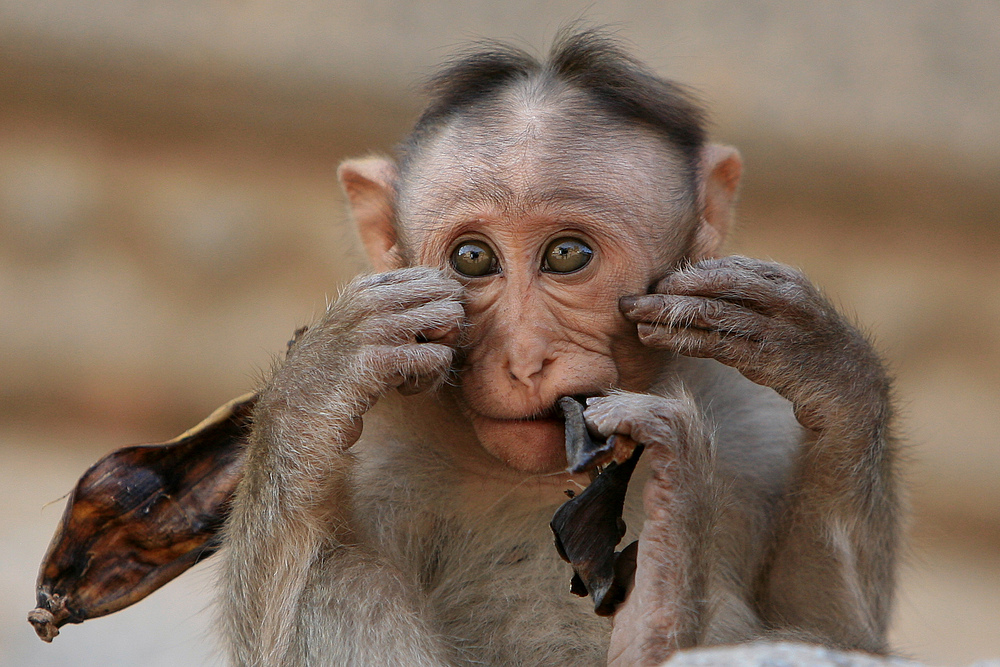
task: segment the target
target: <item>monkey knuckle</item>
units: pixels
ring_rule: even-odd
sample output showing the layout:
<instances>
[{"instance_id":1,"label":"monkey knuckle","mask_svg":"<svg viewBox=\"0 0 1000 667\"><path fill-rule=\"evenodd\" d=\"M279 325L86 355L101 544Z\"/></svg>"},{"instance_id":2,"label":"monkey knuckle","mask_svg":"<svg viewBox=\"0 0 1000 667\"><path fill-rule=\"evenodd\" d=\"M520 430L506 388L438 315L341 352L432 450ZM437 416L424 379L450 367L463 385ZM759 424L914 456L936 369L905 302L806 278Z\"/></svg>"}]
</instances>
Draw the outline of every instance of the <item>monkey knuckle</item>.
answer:
<instances>
[{"instance_id":1,"label":"monkey knuckle","mask_svg":"<svg viewBox=\"0 0 1000 667\"><path fill-rule=\"evenodd\" d=\"M665 294L652 294L644 297L645 302L644 307L653 322L659 322L665 319L669 313L673 304L673 300Z\"/></svg>"},{"instance_id":2,"label":"monkey knuckle","mask_svg":"<svg viewBox=\"0 0 1000 667\"><path fill-rule=\"evenodd\" d=\"M418 329L433 326L439 326L454 321L456 312L451 303L434 301L417 306L399 314L394 317L401 325L406 325Z\"/></svg>"},{"instance_id":3,"label":"monkey knuckle","mask_svg":"<svg viewBox=\"0 0 1000 667\"><path fill-rule=\"evenodd\" d=\"M585 418L602 435L606 437L614 434L629 435L635 438L636 433L642 430L642 422L649 418L649 408L652 397L638 393L620 392L596 399L592 399L584 413Z\"/></svg>"},{"instance_id":4,"label":"monkey knuckle","mask_svg":"<svg viewBox=\"0 0 1000 667\"><path fill-rule=\"evenodd\" d=\"M363 344L372 345L384 345L399 337L398 328L395 324L393 318L376 315L372 315L360 320L351 331L351 337Z\"/></svg>"},{"instance_id":5,"label":"monkey knuckle","mask_svg":"<svg viewBox=\"0 0 1000 667\"><path fill-rule=\"evenodd\" d=\"M454 349L446 345L435 343L420 343L407 346L413 358L419 361L419 363L426 364L433 366L449 366L453 359L455 353Z\"/></svg>"},{"instance_id":6,"label":"monkey knuckle","mask_svg":"<svg viewBox=\"0 0 1000 667\"><path fill-rule=\"evenodd\" d=\"M642 323L638 325L638 334L641 342L648 347L667 349L677 351L681 344L678 330L662 324L650 324Z\"/></svg>"},{"instance_id":7,"label":"monkey knuckle","mask_svg":"<svg viewBox=\"0 0 1000 667\"><path fill-rule=\"evenodd\" d=\"M442 324L446 323L458 326L457 325L463 321L465 316L465 311L461 302L453 299L440 302Z\"/></svg>"},{"instance_id":8,"label":"monkey knuckle","mask_svg":"<svg viewBox=\"0 0 1000 667\"><path fill-rule=\"evenodd\" d=\"M611 404L609 395L589 398L587 400L587 406L584 410L584 414L585 418L595 418L599 415L605 414Z\"/></svg>"},{"instance_id":9,"label":"monkey knuckle","mask_svg":"<svg viewBox=\"0 0 1000 667\"><path fill-rule=\"evenodd\" d=\"M659 281L655 287L654 292L659 293L669 294L678 292L682 293L695 287L701 282L698 272L693 267L689 266L677 270Z\"/></svg>"},{"instance_id":10,"label":"monkey knuckle","mask_svg":"<svg viewBox=\"0 0 1000 667\"><path fill-rule=\"evenodd\" d=\"M756 271L761 265L769 263L765 261L741 255L735 254L720 258L716 266L719 268L733 269L741 271Z\"/></svg>"},{"instance_id":11,"label":"monkey knuckle","mask_svg":"<svg viewBox=\"0 0 1000 667\"><path fill-rule=\"evenodd\" d=\"M604 417L597 425L598 431L602 436L607 437L617 434L631 436L633 429L633 424L628 415L612 413Z\"/></svg>"},{"instance_id":12,"label":"monkey knuckle","mask_svg":"<svg viewBox=\"0 0 1000 667\"><path fill-rule=\"evenodd\" d=\"M584 411L584 418L586 422L596 427L604 420L607 418L609 408L605 402L593 402Z\"/></svg>"},{"instance_id":13,"label":"monkey knuckle","mask_svg":"<svg viewBox=\"0 0 1000 667\"><path fill-rule=\"evenodd\" d=\"M702 317L707 320L714 321L721 319L727 314L727 304L721 301L714 299L707 299L700 302L699 305Z\"/></svg>"},{"instance_id":14,"label":"monkey knuckle","mask_svg":"<svg viewBox=\"0 0 1000 667\"><path fill-rule=\"evenodd\" d=\"M668 307L664 309L663 316L656 322L665 330L669 330L674 328L691 326L701 315L701 310L700 305L697 301L684 297L672 300Z\"/></svg>"},{"instance_id":15,"label":"monkey knuckle","mask_svg":"<svg viewBox=\"0 0 1000 667\"><path fill-rule=\"evenodd\" d=\"M759 265L760 260L738 255L729 255L722 257L702 260L691 266L690 275L692 281L702 285L725 285L753 275Z\"/></svg>"},{"instance_id":16,"label":"monkey knuckle","mask_svg":"<svg viewBox=\"0 0 1000 667\"><path fill-rule=\"evenodd\" d=\"M393 384L391 380L394 376L397 365L391 346L367 346L356 355L348 366L347 371L355 382L355 393L366 401L370 401L385 391Z\"/></svg>"},{"instance_id":17,"label":"monkey knuckle","mask_svg":"<svg viewBox=\"0 0 1000 667\"><path fill-rule=\"evenodd\" d=\"M450 346L437 343L428 343L419 345L424 351L425 354L429 354L436 362L445 366L450 366L454 359L455 354L455 350Z\"/></svg>"},{"instance_id":18,"label":"monkey knuckle","mask_svg":"<svg viewBox=\"0 0 1000 667\"><path fill-rule=\"evenodd\" d=\"M694 276L701 272L714 270L732 264L732 259L738 256L733 255L727 257L703 259L689 265L678 272L680 275Z\"/></svg>"},{"instance_id":19,"label":"monkey knuckle","mask_svg":"<svg viewBox=\"0 0 1000 667\"><path fill-rule=\"evenodd\" d=\"M436 270L435 282L438 284L443 292L452 298L459 299L463 296L466 287L456 279L446 274L439 270Z\"/></svg>"},{"instance_id":20,"label":"monkey knuckle","mask_svg":"<svg viewBox=\"0 0 1000 667\"><path fill-rule=\"evenodd\" d=\"M362 274L346 285L341 292L341 299L345 299L376 307L386 300L391 300L394 294L398 294L404 289L395 271L384 273Z\"/></svg>"},{"instance_id":21,"label":"monkey knuckle","mask_svg":"<svg viewBox=\"0 0 1000 667\"><path fill-rule=\"evenodd\" d=\"M391 272L397 276L402 280L420 280L432 278L440 274L440 271L432 267L424 265L418 265L394 270Z\"/></svg>"},{"instance_id":22,"label":"monkey knuckle","mask_svg":"<svg viewBox=\"0 0 1000 667\"><path fill-rule=\"evenodd\" d=\"M358 277L345 287L336 303L341 314L349 314L359 317L372 316L384 313L401 312L431 302L446 300L461 303L462 285L456 281L443 275L440 270L429 267L412 267L378 274L369 274Z\"/></svg>"},{"instance_id":23,"label":"monkey knuckle","mask_svg":"<svg viewBox=\"0 0 1000 667\"><path fill-rule=\"evenodd\" d=\"M770 283L792 285L801 285L807 281L801 272L787 265L779 263L760 260L756 260L758 264L754 267L756 275Z\"/></svg>"},{"instance_id":24,"label":"monkey knuckle","mask_svg":"<svg viewBox=\"0 0 1000 667\"><path fill-rule=\"evenodd\" d=\"M425 348L407 356L406 360L401 369L402 376L419 384L424 384L437 379L443 378L451 366L454 352L449 347L433 344L422 344L418 347Z\"/></svg>"},{"instance_id":25,"label":"monkey knuckle","mask_svg":"<svg viewBox=\"0 0 1000 667\"><path fill-rule=\"evenodd\" d=\"M616 432L616 429L622 420L618 407L612 404L605 403L592 407L585 411L584 415L585 421L598 431L601 435L606 437Z\"/></svg>"},{"instance_id":26,"label":"monkey knuckle","mask_svg":"<svg viewBox=\"0 0 1000 667\"><path fill-rule=\"evenodd\" d=\"M382 371L391 366L394 360L393 346L382 344L370 344L362 347L356 356L354 366L358 372L363 372L368 371L377 372Z\"/></svg>"},{"instance_id":27,"label":"monkey knuckle","mask_svg":"<svg viewBox=\"0 0 1000 667\"><path fill-rule=\"evenodd\" d=\"M812 288L812 283L800 269L784 264L775 263L774 266L783 273L784 277L788 281L804 287Z\"/></svg>"},{"instance_id":28,"label":"monkey knuckle","mask_svg":"<svg viewBox=\"0 0 1000 667\"><path fill-rule=\"evenodd\" d=\"M366 320L379 316L388 310L384 303L385 299L373 288L364 287L356 290L346 288L328 310L326 318L328 322L337 322L347 325L353 324L357 326L364 326Z\"/></svg>"},{"instance_id":29,"label":"monkey knuckle","mask_svg":"<svg viewBox=\"0 0 1000 667\"><path fill-rule=\"evenodd\" d=\"M409 289L416 285L425 287L436 284L442 280L443 276L441 271L433 267L420 265L393 270L379 275L385 276L385 284L391 284L403 289Z\"/></svg>"},{"instance_id":30,"label":"monkey knuckle","mask_svg":"<svg viewBox=\"0 0 1000 667\"><path fill-rule=\"evenodd\" d=\"M696 409L688 402L680 399L668 398L654 394L634 395L633 400L628 403L628 411L622 421L627 422L632 438L645 444L664 443L673 440L680 425L696 418Z\"/></svg>"},{"instance_id":31,"label":"monkey knuckle","mask_svg":"<svg viewBox=\"0 0 1000 667\"><path fill-rule=\"evenodd\" d=\"M652 303L655 309L653 314L652 323L657 324L666 324L683 312L683 308L679 299L671 295L656 295L655 299Z\"/></svg>"},{"instance_id":32,"label":"monkey knuckle","mask_svg":"<svg viewBox=\"0 0 1000 667\"><path fill-rule=\"evenodd\" d=\"M633 394L626 392L619 392L617 391L603 396L595 397L588 400L588 407L585 414L591 411L598 413L605 413L612 411L621 410L623 406L628 404Z\"/></svg>"},{"instance_id":33,"label":"monkey knuckle","mask_svg":"<svg viewBox=\"0 0 1000 667\"><path fill-rule=\"evenodd\" d=\"M336 299L329 303L326 313L328 319L337 319L341 320L358 316L365 311L365 303L369 300L356 278L341 289Z\"/></svg>"},{"instance_id":34,"label":"monkey knuckle","mask_svg":"<svg viewBox=\"0 0 1000 667\"><path fill-rule=\"evenodd\" d=\"M423 289L444 295L461 293L463 286L454 278L448 275L438 268L427 266L417 266L399 270L406 273L402 276L404 281L419 289Z\"/></svg>"}]
</instances>

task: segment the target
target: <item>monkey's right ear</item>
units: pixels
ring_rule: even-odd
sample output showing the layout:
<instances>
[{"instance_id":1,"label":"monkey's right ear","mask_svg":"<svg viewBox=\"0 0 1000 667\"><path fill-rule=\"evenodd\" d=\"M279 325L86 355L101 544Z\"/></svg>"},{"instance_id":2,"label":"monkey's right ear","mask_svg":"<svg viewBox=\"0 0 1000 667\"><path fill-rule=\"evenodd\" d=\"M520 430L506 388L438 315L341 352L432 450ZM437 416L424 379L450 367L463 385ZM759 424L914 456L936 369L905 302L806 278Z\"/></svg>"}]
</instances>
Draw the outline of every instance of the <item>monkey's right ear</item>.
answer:
<instances>
[{"instance_id":1,"label":"monkey's right ear","mask_svg":"<svg viewBox=\"0 0 1000 667\"><path fill-rule=\"evenodd\" d=\"M395 216L395 204L396 182L398 174L395 164L388 159L379 156L345 161L338 169L338 177L348 199L353 218L368 256L375 270L380 272L400 268L405 264L399 245Z\"/></svg>"}]
</instances>

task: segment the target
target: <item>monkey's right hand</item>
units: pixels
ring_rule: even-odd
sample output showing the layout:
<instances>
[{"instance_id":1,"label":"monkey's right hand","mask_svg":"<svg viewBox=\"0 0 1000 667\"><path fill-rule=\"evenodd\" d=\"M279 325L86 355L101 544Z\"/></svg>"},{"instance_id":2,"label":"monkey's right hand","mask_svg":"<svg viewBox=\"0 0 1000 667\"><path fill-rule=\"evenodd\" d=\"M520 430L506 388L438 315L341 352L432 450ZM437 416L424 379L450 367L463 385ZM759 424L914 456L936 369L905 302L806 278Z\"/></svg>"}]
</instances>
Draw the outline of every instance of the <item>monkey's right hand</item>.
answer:
<instances>
[{"instance_id":1,"label":"monkey's right hand","mask_svg":"<svg viewBox=\"0 0 1000 667\"><path fill-rule=\"evenodd\" d=\"M394 388L409 393L433 387L444 380L453 361L454 351L464 319L461 284L433 267L415 267L383 273L358 276L348 284L320 321L309 328L291 349L285 363L279 368L265 394L265 399L279 399L285 406L352 420L365 413L379 397Z\"/></svg>"}]
</instances>

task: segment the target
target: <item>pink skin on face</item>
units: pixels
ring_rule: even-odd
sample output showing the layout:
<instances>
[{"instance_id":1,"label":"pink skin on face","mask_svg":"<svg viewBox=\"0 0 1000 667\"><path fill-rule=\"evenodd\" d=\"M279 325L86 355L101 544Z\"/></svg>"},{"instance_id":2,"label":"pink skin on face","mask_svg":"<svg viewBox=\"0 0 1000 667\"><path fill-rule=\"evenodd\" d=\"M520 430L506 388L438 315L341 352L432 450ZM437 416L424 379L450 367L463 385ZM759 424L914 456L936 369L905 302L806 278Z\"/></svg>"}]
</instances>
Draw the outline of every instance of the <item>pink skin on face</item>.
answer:
<instances>
[{"instance_id":1,"label":"pink skin on face","mask_svg":"<svg viewBox=\"0 0 1000 667\"><path fill-rule=\"evenodd\" d=\"M467 328L462 348L468 352L460 375L460 391L480 443L489 453L517 470L535 473L555 472L566 467L562 421L552 417L557 399L565 395L602 393L613 387L642 392L650 385L662 354L640 344L635 327L619 312L618 299L623 295L645 293L659 271L680 257L683 229L690 229L690 212L664 193L685 191L676 170L664 167L674 158L659 139L639 130L628 132L611 146L588 144L585 150L568 150L546 139L547 133L521 131L501 155L482 156L480 144L462 135L461 127L445 132L427 150L408 179L416 191L402 194L400 215L408 247L420 249L415 263L444 267L466 285ZM543 269L544 253L551 242L564 236L581 240L594 251L589 264L573 273L557 273ZM488 246L496 255L499 271L479 277L464 276L451 265L454 247L469 239Z\"/></svg>"}]
</instances>

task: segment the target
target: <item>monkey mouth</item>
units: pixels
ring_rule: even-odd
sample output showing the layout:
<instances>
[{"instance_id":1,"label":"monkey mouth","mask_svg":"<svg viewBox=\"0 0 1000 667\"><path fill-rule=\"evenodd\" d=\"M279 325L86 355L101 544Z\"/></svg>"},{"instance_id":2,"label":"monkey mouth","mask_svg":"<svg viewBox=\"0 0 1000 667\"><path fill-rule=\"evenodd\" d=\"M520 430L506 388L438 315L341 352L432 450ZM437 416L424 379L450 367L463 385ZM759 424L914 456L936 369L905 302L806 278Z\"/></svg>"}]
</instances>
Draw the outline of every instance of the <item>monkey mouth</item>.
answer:
<instances>
[{"instance_id":1,"label":"monkey mouth","mask_svg":"<svg viewBox=\"0 0 1000 667\"><path fill-rule=\"evenodd\" d=\"M501 416L476 411L480 417L484 417L491 420L505 422L520 422L525 423L555 420L556 421L563 422L563 412L559 405L559 400L563 397L559 397L547 407L533 412L527 415L518 417L514 416ZM604 395L603 392L593 391L595 392L579 393L573 394L569 396L578 402L585 405L588 398Z\"/></svg>"},{"instance_id":2,"label":"monkey mouth","mask_svg":"<svg viewBox=\"0 0 1000 667\"><path fill-rule=\"evenodd\" d=\"M527 422L553 419L561 415L560 414L557 403L553 403L551 406L541 411L525 417L512 419L512 421L523 421Z\"/></svg>"}]
</instances>

